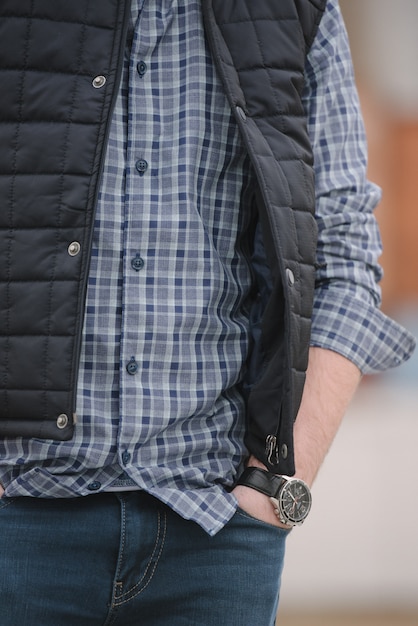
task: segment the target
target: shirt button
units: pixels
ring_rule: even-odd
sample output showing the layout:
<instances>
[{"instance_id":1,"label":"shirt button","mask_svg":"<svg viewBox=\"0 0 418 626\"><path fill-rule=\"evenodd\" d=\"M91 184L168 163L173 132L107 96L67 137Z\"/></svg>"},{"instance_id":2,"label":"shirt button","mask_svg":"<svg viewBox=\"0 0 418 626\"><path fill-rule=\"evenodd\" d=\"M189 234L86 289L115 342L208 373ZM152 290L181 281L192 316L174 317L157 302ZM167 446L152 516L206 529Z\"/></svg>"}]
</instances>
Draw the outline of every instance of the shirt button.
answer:
<instances>
[{"instance_id":1,"label":"shirt button","mask_svg":"<svg viewBox=\"0 0 418 626\"><path fill-rule=\"evenodd\" d=\"M101 485L102 484L98 481L94 481L88 485L87 488L91 491L96 491L100 489Z\"/></svg>"},{"instance_id":2,"label":"shirt button","mask_svg":"<svg viewBox=\"0 0 418 626\"><path fill-rule=\"evenodd\" d=\"M131 357L131 359L126 366L126 369L129 375L134 375L138 372L139 366L134 357Z\"/></svg>"},{"instance_id":3,"label":"shirt button","mask_svg":"<svg viewBox=\"0 0 418 626\"><path fill-rule=\"evenodd\" d=\"M147 64L142 60L140 61L139 61L137 65L137 70L140 77L144 76L147 71Z\"/></svg>"},{"instance_id":4,"label":"shirt button","mask_svg":"<svg viewBox=\"0 0 418 626\"><path fill-rule=\"evenodd\" d=\"M143 176L145 172L146 172L148 168L148 164L146 160L144 159L138 159L135 164L135 166L140 176Z\"/></svg>"},{"instance_id":5,"label":"shirt button","mask_svg":"<svg viewBox=\"0 0 418 626\"><path fill-rule=\"evenodd\" d=\"M139 271L144 267L144 261L142 257L141 257L139 253L137 253L135 257L131 260L131 265L134 270L138 272Z\"/></svg>"},{"instance_id":6,"label":"shirt button","mask_svg":"<svg viewBox=\"0 0 418 626\"><path fill-rule=\"evenodd\" d=\"M124 451L122 455L122 461L125 466L129 461L130 461L131 457L130 453L128 451Z\"/></svg>"}]
</instances>

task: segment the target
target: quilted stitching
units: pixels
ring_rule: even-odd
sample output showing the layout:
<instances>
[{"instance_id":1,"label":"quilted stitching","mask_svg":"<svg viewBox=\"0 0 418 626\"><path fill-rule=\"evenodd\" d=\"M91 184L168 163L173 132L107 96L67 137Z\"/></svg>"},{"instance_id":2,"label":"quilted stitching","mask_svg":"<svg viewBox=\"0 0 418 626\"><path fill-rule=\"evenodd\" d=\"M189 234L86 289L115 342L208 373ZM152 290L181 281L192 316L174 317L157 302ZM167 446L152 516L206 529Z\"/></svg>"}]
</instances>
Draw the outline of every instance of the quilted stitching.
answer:
<instances>
[{"instance_id":1,"label":"quilted stitching","mask_svg":"<svg viewBox=\"0 0 418 626\"><path fill-rule=\"evenodd\" d=\"M0 5L0 74L3 86L0 107L0 123L8 150L0 150L0 416L0 434L15 434L14 420L19 419L19 435L66 439L71 436L72 427L61 430L56 427L57 415L73 412L78 352L89 254L90 231L108 116L118 72L117 61L122 39L120 26L130 5L122 0L101 0L99 13L93 0L52 3L48 0L4 0ZM286 332L274 339L272 348L283 357L286 343L292 377L286 381L276 365L270 374L286 389L285 412L293 416L302 389L306 357L311 298L301 293L300 284L312 282L314 241L312 158L299 96L302 87L305 53L315 34L326 0L288 0L276 3L247 0L231 3L220 0L201 0L208 22L208 34L231 105L245 111L248 118L236 114L246 143L251 152L268 216L266 231L274 233L269 246L277 256L276 278L280 292L272 295L282 303L281 282L286 294ZM74 257L67 252L72 241L80 242L82 252ZM97 90L91 83L96 75L104 75L107 83ZM292 269L294 280L292 287L286 285L284 267ZM281 440L290 440L290 420L285 420ZM17 56L12 40L17 37L21 42ZM276 422L281 409L271 402ZM261 385L259 392L265 405L267 396ZM277 45L282 57L277 63ZM280 242L277 251L273 240ZM282 358L270 362L282 363Z\"/></svg>"},{"instance_id":2,"label":"quilted stitching","mask_svg":"<svg viewBox=\"0 0 418 626\"><path fill-rule=\"evenodd\" d=\"M264 455L266 428L287 446L287 456L281 459L279 450L271 458L272 469L290 474L294 473L292 432L293 424L300 402L307 363L314 281L316 226L314 218L314 185L311 147L307 133L301 94L303 86L306 51L314 37L325 6L325 1L289 0L274 3L248 0L236 4L216 0L204 4L207 22L219 32L210 38L217 49L215 56L219 60L219 71L224 80L231 104L245 110L246 116L237 115L244 141L249 149L262 192L261 218L274 278L274 286L263 322L264 370L249 396L249 433L247 440L250 449L260 458ZM278 312L284 296L284 307L282 317ZM279 329L278 319L284 319L284 328ZM235 77L233 67L238 71Z\"/></svg>"},{"instance_id":3,"label":"quilted stitching","mask_svg":"<svg viewBox=\"0 0 418 626\"><path fill-rule=\"evenodd\" d=\"M65 439L71 437L80 332L83 313L85 284L89 259L90 229L108 119L118 76L119 50L123 38L121 26L129 4L121 0L102 0L99 12L92 0L52 3L47 0L4 0L0 5L0 75L4 97L0 98L0 119L3 147L0 154L0 413L0 433L6 436L15 432L14 421L19 420L19 434ZM98 75L106 76L104 88L95 88L91 81ZM69 418L67 428L58 428L57 419L64 414ZM82 253L74 255L69 247L72 242L79 242Z\"/></svg>"}]
</instances>

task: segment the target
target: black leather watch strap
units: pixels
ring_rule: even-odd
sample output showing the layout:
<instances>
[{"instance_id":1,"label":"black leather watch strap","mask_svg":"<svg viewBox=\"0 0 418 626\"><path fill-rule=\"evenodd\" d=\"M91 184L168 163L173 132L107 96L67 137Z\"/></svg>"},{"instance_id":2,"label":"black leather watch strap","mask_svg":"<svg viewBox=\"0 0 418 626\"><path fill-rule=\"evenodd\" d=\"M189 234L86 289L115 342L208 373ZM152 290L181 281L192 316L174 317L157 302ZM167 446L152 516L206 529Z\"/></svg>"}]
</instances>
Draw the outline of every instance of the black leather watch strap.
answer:
<instances>
[{"instance_id":1,"label":"black leather watch strap","mask_svg":"<svg viewBox=\"0 0 418 626\"><path fill-rule=\"evenodd\" d=\"M236 485L242 485L250 487L270 497L277 498L278 493L286 479L270 472L256 467L247 467L243 472L237 481Z\"/></svg>"}]
</instances>

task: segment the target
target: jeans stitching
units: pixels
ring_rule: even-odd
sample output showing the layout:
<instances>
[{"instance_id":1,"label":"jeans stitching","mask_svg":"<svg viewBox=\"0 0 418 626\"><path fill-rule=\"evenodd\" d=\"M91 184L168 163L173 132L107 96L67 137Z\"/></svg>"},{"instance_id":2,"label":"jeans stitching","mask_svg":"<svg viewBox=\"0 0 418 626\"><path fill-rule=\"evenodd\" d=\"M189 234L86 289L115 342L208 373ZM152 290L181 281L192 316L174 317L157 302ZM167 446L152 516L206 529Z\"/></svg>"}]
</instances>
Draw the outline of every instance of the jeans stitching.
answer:
<instances>
[{"instance_id":1,"label":"jeans stitching","mask_svg":"<svg viewBox=\"0 0 418 626\"><path fill-rule=\"evenodd\" d=\"M115 603L117 598L117 590L122 584L120 580L120 576L124 555L126 539L126 506L125 501L121 498L121 543L117 570L116 574L115 593L114 597Z\"/></svg>"},{"instance_id":2,"label":"jeans stitching","mask_svg":"<svg viewBox=\"0 0 418 626\"><path fill-rule=\"evenodd\" d=\"M120 544L118 557L116 570L113 587L112 599L109 612L106 621L104 622L104 626L111 626L115 621L118 613L113 610L117 605L117 600L119 591L122 587L122 582L120 581L120 577L126 541L126 506L123 498L119 498L121 515L120 520L121 524L120 533Z\"/></svg>"},{"instance_id":3,"label":"jeans stitching","mask_svg":"<svg viewBox=\"0 0 418 626\"><path fill-rule=\"evenodd\" d=\"M118 607L128 602L143 592L150 583L153 578L162 553L165 542L167 527L165 510L162 514L158 511L157 535L154 547L150 558L148 564L142 577L136 584L117 599L115 597L114 607ZM152 560L158 548L159 543L160 544L159 551L153 566L151 566ZM152 568L149 574L149 577L145 584L141 588L141 586L151 567ZM161 518L163 515L163 525L161 522ZM162 537L160 537L162 531Z\"/></svg>"},{"instance_id":4,"label":"jeans stitching","mask_svg":"<svg viewBox=\"0 0 418 626\"><path fill-rule=\"evenodd\" d=\"M0 500L0 511L4 509L15 502L16 498L5 498Z\"/></svg>"}]
</instances>

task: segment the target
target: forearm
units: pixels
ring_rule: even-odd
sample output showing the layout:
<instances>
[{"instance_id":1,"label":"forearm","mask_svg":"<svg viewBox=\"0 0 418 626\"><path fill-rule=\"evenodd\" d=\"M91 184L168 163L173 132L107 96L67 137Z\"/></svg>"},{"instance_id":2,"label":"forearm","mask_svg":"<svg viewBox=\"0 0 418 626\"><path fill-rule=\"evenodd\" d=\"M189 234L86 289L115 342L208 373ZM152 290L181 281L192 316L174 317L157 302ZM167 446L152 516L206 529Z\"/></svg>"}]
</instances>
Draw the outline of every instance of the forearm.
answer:
<instances>
[{"instance_id":1,"label":"forearm","mask_svg":"<svg viewBox=\"0 0 418 626\"><path fill-rule=\"evenodd\" d=\"M294 429L294 440L296 475L311 485L321 465L337 432L352 397L359 383L361 375L357 367L344 357L334 352L320 348L312 347L309 354L309 363L306 375L306 381L300 407ZM251 456L248 464L263 467L261 463Z\"/></svg>"},{"instance_id":2,"label":"forearm","mask_svg":"<svg viewBox=\"0 0 418 626\"><path fill-rule=\"evenodd\" d=\"M297 475L308 483L312 484L337 432L348 406L361 379L361 374L357 367L347 359L335 352L319 348L311 348L305 386L301 404L295 424L294 437L296 471Z\"/></svg>"},{"instance_id":3,"label":"forearm","mask_svg":"<svg viewBox=\"0 0 418 626\"><path fill-rule=\"evenodd\" d=\"M295 424L294 439L296 475L311 485L326 455L340 425L350 401L359 383L361 376L359 369L349 360L337 353L320 348L312 347L309 354L309 361L302 401ZM268 497L248 487L239 485L233 490L241 507L251 514L273 524L282 526L276 517ZM249 457L248 465L266 469L264 465L253 456Z\"/></svg>"}]
</instances>

